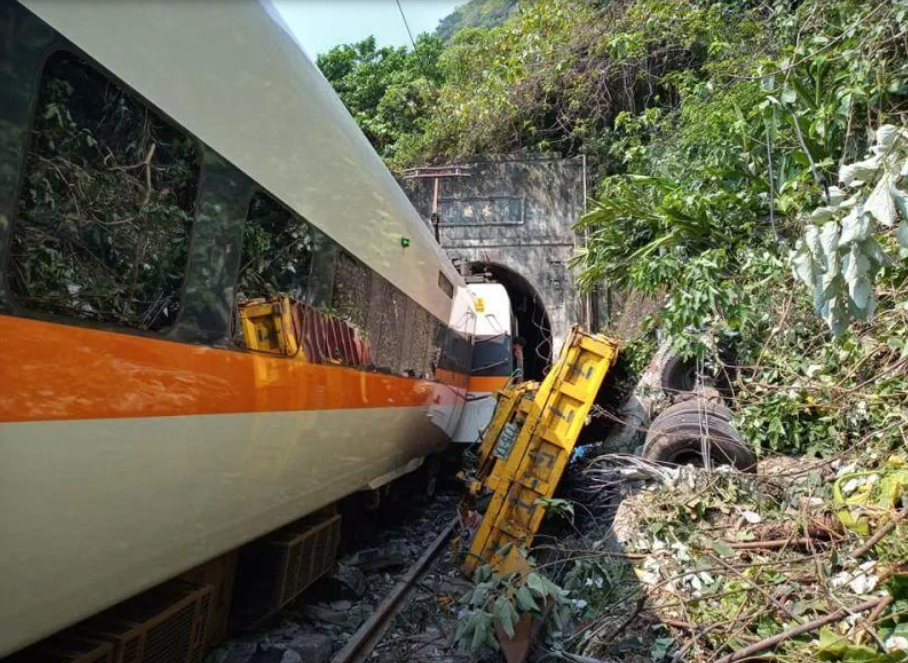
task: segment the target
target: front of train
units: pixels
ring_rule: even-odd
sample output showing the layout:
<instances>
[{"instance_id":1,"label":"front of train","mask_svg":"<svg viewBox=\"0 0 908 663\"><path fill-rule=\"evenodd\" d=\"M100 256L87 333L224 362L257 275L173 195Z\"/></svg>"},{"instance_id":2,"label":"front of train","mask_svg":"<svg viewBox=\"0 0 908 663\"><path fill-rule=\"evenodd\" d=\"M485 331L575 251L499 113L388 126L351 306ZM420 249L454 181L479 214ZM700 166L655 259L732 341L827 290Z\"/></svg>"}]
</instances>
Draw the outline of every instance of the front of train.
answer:
<instances>
[{"instance_id":1,"label":"front of train","mask_svg":"<svg viewBox=\"0 0 908 663\"><path fill-rule=\"evenodd\" d=\"M472 299L476 317L472 358L467 398L457 427L452 437L454 443L471 444L477 441L490 420L495 409L495 393L504 388L509 382L523 378L520 365L519 346L515 348L515 341L519 341L509 296L503 285L496 283L469 283L466 289Z\"/></svg>"}]
</instances>

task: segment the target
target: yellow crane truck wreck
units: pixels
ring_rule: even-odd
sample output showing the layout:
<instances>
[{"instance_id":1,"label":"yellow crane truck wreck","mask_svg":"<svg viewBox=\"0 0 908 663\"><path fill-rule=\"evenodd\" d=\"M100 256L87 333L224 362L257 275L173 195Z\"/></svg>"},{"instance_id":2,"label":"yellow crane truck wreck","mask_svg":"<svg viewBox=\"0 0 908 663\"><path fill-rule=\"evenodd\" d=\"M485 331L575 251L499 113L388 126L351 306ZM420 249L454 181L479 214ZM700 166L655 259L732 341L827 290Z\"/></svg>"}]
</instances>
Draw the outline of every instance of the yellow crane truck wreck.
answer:
<instances>
[{"instance_id":1,"label":"yellow crane truck wreck","mask_svg":"<svg viewBox=\"0 0 908 663\"><path fill-rule=\"evenodd\" d=\"M480 563L488 563L499 572L522 571L525 564L519 550L530 545L546 512L544 500L553 496L605 376L617 357L618 341L599 335L591 335L574 326L566 339L559 358L542 382L526 382L508 386L499 393L496 410L482 437L476 467L465 479L468 494L461 506L461 522L465 524L461 540L462 548L470 547L464 562L464 572L469 576ZM477 501L490 494L492 499L481 517L476 508Z\"/></svg>"}]
</instances>

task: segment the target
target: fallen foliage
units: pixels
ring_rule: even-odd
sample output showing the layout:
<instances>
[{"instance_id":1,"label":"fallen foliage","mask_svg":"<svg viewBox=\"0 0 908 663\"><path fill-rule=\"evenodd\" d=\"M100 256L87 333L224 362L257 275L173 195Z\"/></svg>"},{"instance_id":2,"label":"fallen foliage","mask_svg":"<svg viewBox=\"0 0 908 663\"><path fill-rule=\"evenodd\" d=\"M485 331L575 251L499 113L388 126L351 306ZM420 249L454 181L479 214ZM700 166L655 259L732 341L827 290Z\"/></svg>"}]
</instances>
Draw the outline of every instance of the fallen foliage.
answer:
<instances>
[{"instance_id":1,"label":"fallen foliage","mask_svg":"<svg viewBox=\"0 0 908 663\"><path fill-rule=\"evenodd\" d=\"M894 508L880 509L869 488L904 470L904 456L879 456L875 465L866 465L865 482L852 488L869 496L862 506L855 502L847 508L855 517L867 517L873 531L883 533L862 546L862 537L844 525L834 485L855 472L847 458L825 461L778 458L767 461L755 476L731 471L657 465L633 456L607 455L591 461L582 481L588 504L610 504L614 515L606 528L590 527L547 547L548 568L556 569L575 609L576 628L551 644L566 660L585 661L620 656L625 660L683 660L728 663L759 654L787 661L900 661L908 659L908 580L905 550L908 528Z\"/></svg>"}]
</instances>

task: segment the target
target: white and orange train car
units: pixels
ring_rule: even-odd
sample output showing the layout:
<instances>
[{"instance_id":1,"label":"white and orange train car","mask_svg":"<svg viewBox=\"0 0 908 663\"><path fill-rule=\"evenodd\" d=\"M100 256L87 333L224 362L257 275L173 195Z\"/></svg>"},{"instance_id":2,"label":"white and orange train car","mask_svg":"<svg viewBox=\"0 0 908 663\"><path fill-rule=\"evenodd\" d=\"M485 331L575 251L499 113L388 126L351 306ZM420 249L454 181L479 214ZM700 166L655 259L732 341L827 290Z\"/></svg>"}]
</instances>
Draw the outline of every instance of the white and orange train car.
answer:
<instances>
[{"instance_id":1,"label":"white and orange train car","mask_svg":"<svg viewBox=\"0 0 908 663\"><path fill-rule=\"evenodd\" d=\"M466 285L331 88L269 6L261 2L0 0L0 657L364 488L381 486L446 446L464 409L477 313ZM294 353L256 351L240 331L242 302L265 300L279 292L299 301L301 340Z\"/></svg>"}]
</instances>

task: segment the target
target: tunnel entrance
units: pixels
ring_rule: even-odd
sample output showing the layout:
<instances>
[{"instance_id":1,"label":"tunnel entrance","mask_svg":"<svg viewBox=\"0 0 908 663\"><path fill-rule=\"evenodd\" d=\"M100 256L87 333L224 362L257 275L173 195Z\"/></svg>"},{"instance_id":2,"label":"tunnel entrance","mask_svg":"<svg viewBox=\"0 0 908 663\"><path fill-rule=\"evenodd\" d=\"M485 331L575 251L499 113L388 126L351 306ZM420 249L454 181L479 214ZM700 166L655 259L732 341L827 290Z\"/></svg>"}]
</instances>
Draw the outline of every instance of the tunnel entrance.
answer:
<instances>
[{"instance_id":1,"label":"tunnel entrance","mask_svg":"<svg viewBox=\"0 0 908 663\"><path fill-rule=\"evenodd\" d=\"M525 277L505 267L491 263L475 262L470 265L472 275L485 274L489 280L499 283L505 288L510 298L513 312L517 322L516 334L526 341L524 352L524 362L525 380L542 380L552 363L552 345L551 324L544 305L535 288Z\"/></svg>"}]
</instances>

